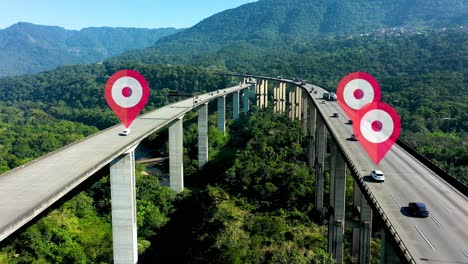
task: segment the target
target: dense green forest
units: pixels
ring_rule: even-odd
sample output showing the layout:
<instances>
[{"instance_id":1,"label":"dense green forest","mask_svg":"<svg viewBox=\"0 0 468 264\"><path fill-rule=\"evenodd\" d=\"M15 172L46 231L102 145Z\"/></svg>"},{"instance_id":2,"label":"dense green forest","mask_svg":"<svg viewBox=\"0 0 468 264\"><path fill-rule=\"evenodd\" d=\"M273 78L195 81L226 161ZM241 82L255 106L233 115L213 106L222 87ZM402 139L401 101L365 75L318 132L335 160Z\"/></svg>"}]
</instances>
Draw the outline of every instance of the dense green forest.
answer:
<instances>
[{"instance_id":1,"label":"dense green forest","mask_svg":"<svg viewBox=\"0 0 468 264\"><path fill-rule=\"evenodd\" d=\"M0 135L0 173L13 168L71 142L118 123L118 120L108 106L104 98L104 84L111 74L120 69L129 67L137 70L143 74L148 81L152 90L149 102L144 111L148 111L166 104L171 100L166 96L169 88L186 92L199 92L208 89L217 89L222 87L222 79L206 70L190 66L177 66L173 67L157 65L124 65L97 64L85 66L65 66L53 71L31 76L12 77L0 79L0 89L3 93L0 102L0 131L4 131Z\"/></svg>"},{"instance_id":2,"label":"dense green forest","mask_svg":"<svg viewBox=\"0 0 468 264\"><path fill-rule=\"evenodd\" d=\"M312 202L314 179L306 165L303 145L307 142L300 132L300 124L269 112L255 112L250 116L243 116L230 127L230 137L223 137L214 126L215 116L210 117L210 143L213 150L212 159L202 171L190 170L187 176L188 188L184 193L177 195L167 187L160 187L157 177L143 173L143 166L137 166L137 210L140 263L167 262L220 263L335 263L326 252L326 227L315 223L317 219ZM98 176L89 180L81 190L77 190L60 204L44 213L42 217L15 236L10 237L1 244L0 263L109 263L112 259L109 178ZM196 152L196 122L188 120L185 128L186 164L191 162L191 152ZM159 155L167 154L167 149L161 148ZM153 141L162 140L157 136L148 140Z\"/></svg>"},{"instance_id":3,"label":"dense green forest","mask_svg":"<svg viewBox=\"0 0 468 264\"><path fill-rule=\"evenodd\" d=\"M231 47L242 46L257 50L262 50L274 48L285 50L299 43L306 43L316 40L321 41L322 37L345 36L374 33L383 34L399 34L403 32L420 32L427 29L456 28L463 25L467 26L466 15L466 2L462 0L426 0L422 1L394 0L287 0L263 0L243 5L237 8L226 10L209 17L192 27L181 32L167 37L160 40L151 48L129 52L126 56L131 59L138 58L145 61L148 54L155 56L161 62L174 63L178 62L191 63L198 59L202 61L207 53L222 53ZM245 49L241 54L247 55Z\"/></svg>"}]
</instances>

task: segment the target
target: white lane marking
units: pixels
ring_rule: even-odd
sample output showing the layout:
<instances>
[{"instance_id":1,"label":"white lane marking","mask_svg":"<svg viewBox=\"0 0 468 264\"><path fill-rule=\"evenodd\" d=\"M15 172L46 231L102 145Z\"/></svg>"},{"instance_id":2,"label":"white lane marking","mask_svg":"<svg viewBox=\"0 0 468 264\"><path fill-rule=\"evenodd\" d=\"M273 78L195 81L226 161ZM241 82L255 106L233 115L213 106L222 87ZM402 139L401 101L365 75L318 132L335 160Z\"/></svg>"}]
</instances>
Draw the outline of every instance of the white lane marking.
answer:
<instances>
[{"instance_id":1,"label":"white lane marking","mask_svg":"<svg viewBox=\"0 0 468 264\"><path fill-rule=\"evenodd\" d=\"M432 215L431 213L430 215L429 215L432 220L440 227L441 227L440 221L439 223Z\"/></svg>"},{"instance_id":2,"label":"white lane marking","mask_svg":"<svg viewBox=\"0 0 468 264\"><path fill-rule=\"evenodd\" d=\"M402 207L401 204L396 197L392 194L393 195L391 195L394 200L400 208Z\"/></svg>"},{"instance_id":3,"label":"white lane marking","mask_svg":"<svg viewBox=\"0 0 468 264\"><path fill-rule=\"evenodd\" d=\"M439 201L449 212L453 214L453 211L448 208L442 201Z\"/></svg>"},{"instance_id":4,"label":"white lane marking","mask_svg":"<svg viewBox=\"0 0 468 264\"><path fill-rule=\"evenodd\" d=\"M424 175L430 175L433 180L434 181L440 186L448 192L448 193L453 194L451 190L450 190L444 185L440 182L436 175L433 175L430 173ZM423 167L418 160L413 160L416 162L412 163L420 170L417 171L427 171L432 172L432 170L428 169L426 170L427 167ZM408 154L407 156L412 157L412 156Z\"/></svg>"},{"instance_id":5,"label":"white lane marking","mask_svg":"<svg viewBox=\"0 0 468 264\"><path fill-rule=\"evenodd\" d=\"M422 232L419 228L419 227L415 225L415 227L420 234L430 247L435 251L435 249L432 244L431 244L427 238Z\"/></svg>"},{"instance_id":6,"label":"white lane marking","mask_svg":"<svg viewBox=\"0 0 468 264\"><path fill-rule=\"evenodd\" d=\"M468 257L468 252L466 250L462 249L461 250L466 257Z\"/></svg>"},{"instance_id":7,"label":"white lane marking","mask_svg":"<svg viewBox=\"0 0 468 264\"><path fill-rule=\"evenodd\" d=\"M413 197L414 197L416 196L403 185L400 185Z\"/></svg>"}]
</instances>

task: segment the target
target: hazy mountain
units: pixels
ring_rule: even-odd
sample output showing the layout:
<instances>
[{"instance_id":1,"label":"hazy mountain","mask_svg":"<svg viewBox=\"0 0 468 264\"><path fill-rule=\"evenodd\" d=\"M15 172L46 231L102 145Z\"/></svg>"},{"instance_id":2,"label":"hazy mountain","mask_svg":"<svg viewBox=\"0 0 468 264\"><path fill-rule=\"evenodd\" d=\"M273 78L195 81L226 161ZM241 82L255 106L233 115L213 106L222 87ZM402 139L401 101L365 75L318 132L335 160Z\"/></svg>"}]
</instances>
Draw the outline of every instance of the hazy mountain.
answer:
<instances>
[{"instance_id":1,"label":"hazy mountain","mask_svg":"<svg viewBox=\"0 0 468 264\"><path fill-rule=\"evenodd\" d=\"M79 31L73 30L67 30L61 27L36 25L28 23L21 22L0 31L0 76L34 73L54 68L61 65L87 63L97 62L104 59L118 54L131 49L137 49L147 47L152 45L160 38L180 31L179 29L171 28L154 29L122 28L98 27L100 28L85 28Z\"/></svg>"},{"instance_id":2,"label":"hazy mountain","mask_svg":"<svg viewBox=\"0 0 468 264\"><path fill-rule=\"evenodd\" d=\"M193 27L158 41L154 47L141 51L127 53L120 59L134 59L138 57L147 62L175 62L186 63L208 51L213 52L220 51L233 46L237 46L243 49L252 49L268 47L278 48L302 42L308 42L322 36L330 36L345 35L374 32L379 29L388 29L394 27L403 27L407 30L414 31L428 29L440 29L444 27L454 27L467 24L468 10L468 0L286 0L260 0L260 1L243 5L239 7L218 13L202 21ZM181 59L181 55L186 55L185 60Z\"/></svg>"}]
</instances>

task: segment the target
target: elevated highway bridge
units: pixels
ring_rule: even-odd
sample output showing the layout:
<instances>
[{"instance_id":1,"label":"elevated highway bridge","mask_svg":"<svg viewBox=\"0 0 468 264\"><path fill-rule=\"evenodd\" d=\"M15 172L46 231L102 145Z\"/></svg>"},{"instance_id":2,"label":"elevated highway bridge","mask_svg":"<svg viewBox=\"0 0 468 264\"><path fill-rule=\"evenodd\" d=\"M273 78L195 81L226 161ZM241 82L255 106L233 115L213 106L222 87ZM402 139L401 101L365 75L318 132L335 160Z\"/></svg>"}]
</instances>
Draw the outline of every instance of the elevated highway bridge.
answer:
<instances>
[{"instance_id":1,"label":"elevated highway bridge","mask_svg":"<svg viewBox=\"0 0 468 264\"><path fill-rule=\"evenodd\" d=\"M376 167L358 142L346 140L352 133L352 126L346 124L345 115L336 102L322 103L322 94L327 91L318 85L297 83L291 80L259 76L231 75L245 79L240 85L204 94L168 105L141 116L134 121L131 134L126 137L118 136L123 127L119 125L109 128L0 175L0 241L24 225L104 166L110 165L114 256L114 263L137 263L134 150L141 141L153 133L169 128L170 187L179 192L183 190L183 117L188 111L198 110L199 163L202 167L208 160L208 102L217 101L218 119L218 129L224 132L226 116L226 96L233 96L233 119L238 118L242 101L243 111L248 113L252 98L258 108L272 107L279 114L288 114L291 118L301 120L304 134L309 135L309 167L316 172L316 209L324 209L324 170L330 170L330 192L329 251L340 264L343 260L343 244L345 216L345 177L353 177L355 183L354 204L359 216L353 228L353 255L359 257L361 263L368 263L370 255L370 239L372 227L372 217L382 218L384 233L382 259L384 263L468 263L468 201L466 187L452 184L426 164L399 145L394 145L382 162ZM429 218L410 218L405 211L405 206L412 201L426 202L431 214ZM374 169L385 171L386 179L384 183L370 182L368 174ZM325 168L328 143L330 151L330 168ZM268 85L268 81L279 86L274 88ZM330 117L337 112L338 118ZM331 140L327 143L327 133Z\"/></svg>"}]
</instances>

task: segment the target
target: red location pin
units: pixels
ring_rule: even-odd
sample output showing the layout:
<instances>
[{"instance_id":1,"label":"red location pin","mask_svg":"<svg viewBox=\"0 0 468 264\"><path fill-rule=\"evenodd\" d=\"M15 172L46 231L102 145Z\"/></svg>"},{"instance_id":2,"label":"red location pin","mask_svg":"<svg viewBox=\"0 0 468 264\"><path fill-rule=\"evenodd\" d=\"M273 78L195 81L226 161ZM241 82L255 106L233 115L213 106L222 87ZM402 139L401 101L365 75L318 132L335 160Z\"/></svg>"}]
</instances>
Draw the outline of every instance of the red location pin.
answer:
<instances>
[{"instance_id":1,"label":"red location pin","mask_svg":"<svg viewBox=\"0 0 468 264\"><path fill-rule=\"evenodd\" d=\"M380 101L381 97L381 93L379 84L372 76L367 73L363 72L354 72L344 77L340 82L337 88L337 99L338 103L345 113L350 120L354 120L355 116L355 112L370 103Z\"/></svg>"},{"instance_id":2,"label":"red location pin","mask_svg":"<svg viewBox=\"0 0 468 264\"><path fill-rule=\"evenodd\" d=\"M150 92L148 84L144 77L136 71L126 69L114 73L108 80L105 87L105 96L107 103L126 128L128 128L144 107L148 101Z\"/></svg>"},{"instance_id":3,"label":"red location pin","mask_svg":"<svg viewBox=\"0 0 468 264\"><path fill-rule=\"evenodd\" d=\"M354 114L356 119L353 123L353 131L361 145L375 163L378 164L390 149L399 137L401 130L401 124L399 114L390 106L381 102L374 102L365 106Z\"/></svg>"}]
</instances>

